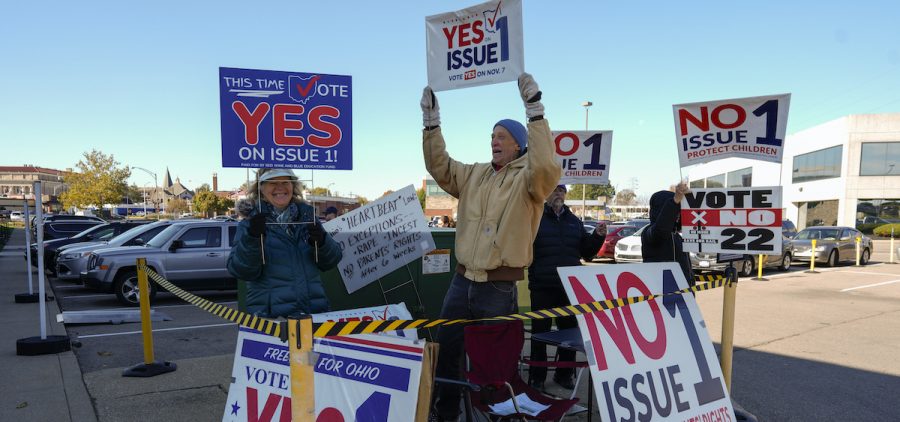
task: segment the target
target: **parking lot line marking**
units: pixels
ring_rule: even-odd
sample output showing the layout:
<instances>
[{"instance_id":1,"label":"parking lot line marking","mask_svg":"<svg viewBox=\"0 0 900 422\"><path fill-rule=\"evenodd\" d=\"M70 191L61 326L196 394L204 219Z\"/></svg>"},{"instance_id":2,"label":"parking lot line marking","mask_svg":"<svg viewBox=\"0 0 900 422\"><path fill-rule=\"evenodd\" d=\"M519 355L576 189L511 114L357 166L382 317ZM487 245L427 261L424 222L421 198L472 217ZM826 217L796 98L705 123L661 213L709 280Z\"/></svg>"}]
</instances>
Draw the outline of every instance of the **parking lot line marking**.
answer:
<instances>
[{"instance_id":1,"label":"parking lot line marking","mask_svg":"<svg viewBox=\"0 0 900 422\"><path fill-rule=\"evenodd\" d=\"M896 280L888 281L885 282L867 285L849 288L840 290L840 292L844 292L853 290L879 286L884 285L896 283L900 282L900 279Z\"/></svg>"},{"instance_id":2,"label":"parking lot line marking","mask_svg":"<svg viewBox=\"0 0 900 422\"><path fill-rule=\"evenodd\" d=\"M201 325L197 326L179 327L171 328L153 329L152 332L176 331L181 330L193 329L200 328L211 328L238 325L234 323L223 323L221 324ZM78 336L78 339L91 338L114 336L125 335L137 334L141 334L143 332L139 330L138 331L134 331L115 333L96 334L88 335Z\"/></svg>"},{"instance_id":3,"label":"parking lot line marking","mask_svg":"<svg viewBox=\"0 0 900 422\"><path fill-rule=\"evenodd\" d=\"M92 298L100 298L98 297L108 298L112 295L108 294L95 294L94 295L90 295L68 296L64 296L60 298L65 299L73 299Z\"/></svg>"},{"instance_id":4,"label":"parking lot line marking","mask_svg":"<svg viewBox=\"0 0 900 422\"><path fill-rule=\"evenodd\" d=\"M83 286L79 285L73 285L71 286L56 286L52 288L57 289L68 289L79 288L83 288Z\"/></svg>"},{"instance_id":5,"label":"parking lot line marking","mask_svg":"<svg viewBox=\"0 0 900 422\"><path fill-rule=\"evenodd\" d=\"M889 273L878 273L874 272L856 271L839 271L842 273L862 274L865 275L874 275L893 276L897 276L897 274Z\"/></svg>"}]
</instances>

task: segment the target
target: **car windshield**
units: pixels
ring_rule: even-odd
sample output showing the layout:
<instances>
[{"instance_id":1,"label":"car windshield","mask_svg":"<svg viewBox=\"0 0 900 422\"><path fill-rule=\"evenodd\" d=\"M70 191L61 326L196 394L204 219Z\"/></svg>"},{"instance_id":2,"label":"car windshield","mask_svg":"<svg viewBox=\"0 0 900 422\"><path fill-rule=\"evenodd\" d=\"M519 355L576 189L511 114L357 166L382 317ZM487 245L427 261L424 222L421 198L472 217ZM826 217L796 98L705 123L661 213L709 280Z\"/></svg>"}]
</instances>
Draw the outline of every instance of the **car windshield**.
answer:
<instances>
[{"instance_id":1,"label":"car windshield","mask_svg":"<svg viewBox=\"0 0 900 422\"><path fill-rule=\"evenodd\" d=\"M645 228L649 226L649 224L647 225L645 225L639 229L634 233L633 232L632 236L640 236L642 232L643 232Z\"/></svg>"},{"instance_id":2,"label":"car windshield","mask_svg":"<svg viewBox=\"0 0 900 422\"><path fill-rule=\"evenodd\" d=\"M813 229L805 229L801 231L796 235L795 239L806 240L817 239L830 240L834 240L839 239L840 229L836 228L817 228Z\"/></svg>"},{"instance_id":3,"label":"car windshield","mask_svg":"<svg viewBox=\"0 0 900 422\"><path fill-rule=\"evenodd\" d=\"M148 247L160 248L180 230L180 224L173 224L161 232L152 239L144 245Z\"/></svg>"},{"instance_id":4,"label":"car windshield","mask_svg":"<svg viewBox=\"0 0 900 422\"><path fill-rule=\"evenodd\" d=\"M105 228L106 224L99 224L85 230L71 237L78 238L82 238L87 235L97 231Z\"/></svg>"},{"instance_id":5,"label":"car windshield","mask_svg":"<svg viewBox=\"0 0 900 422\"><path fill-rule=\"evenodd\" d=\"M159 225L153 224L143 224L132 228L114 237L108 241L108 246L121 246L130 240L158 226Z\"/></svg>"}]
</instances>

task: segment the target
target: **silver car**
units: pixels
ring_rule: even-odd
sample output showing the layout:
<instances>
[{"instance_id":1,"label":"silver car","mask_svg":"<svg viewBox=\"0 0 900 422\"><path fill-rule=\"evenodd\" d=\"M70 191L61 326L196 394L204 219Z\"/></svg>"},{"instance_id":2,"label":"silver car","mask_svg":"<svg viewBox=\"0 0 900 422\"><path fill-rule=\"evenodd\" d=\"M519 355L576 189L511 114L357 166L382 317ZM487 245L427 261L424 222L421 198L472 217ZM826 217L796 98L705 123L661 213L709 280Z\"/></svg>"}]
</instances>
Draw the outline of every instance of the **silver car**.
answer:
<instances>
[{"instance_id":1,"label":"silver car","mask_svg":"<svg viewBox=\"0 0 900 422\"><path fill-rule=\"evenodd\" d=\"M182 221L172 224L143 246L128 246L95 250L89 257L86 271L81 272L81 278L86 287L103 292L114 293L122 305L139 306L139 293L136 266L136 258L145 258L148 266L163 277L185 290L236 290L237 282L229 273L226 265L237 228L237 222L208 220L196 221ZM151 282L148 296L152 301L157 291L155 283Z\"/></svg>"},{"instance_id":2,"label":"silver car","mask_svg":"<svg viewBox=\"0 0 900 422\"><path fill-rule=\"evenodd\" d=\"M62 280L76 281L80 279L80 273L87 270L87 262L91 253L100 249L124 246L141 246L172 224L173 220L162 220L156 222L135 227L107 241L102 241L75 243L61 247L57 252L55 265L57 277Z\"/></svg>"},{"instance_id":3,"label":"silver car","mask_svg":"<svg viewBox=\"0 0 900 422\"><path fill-rule=\"evenodd\" d=\"M690 252L690 258L692 267L695 272L714 271L724 271L728 264L727 262L717 262L717 253L700 253ZM776 268L783 271L789 270L792 263L791 240L787 238L783 238L783 246L780 255L763 255L763 268ZM739 275L744 277L753 275L758 266L759 255L744 255L741 260L733 262L733 266L737 269Z\"/></svg>"},{"instance_id":4,"label":"silver car","mask_svg":"<svg viewBox=\"0 0 900 422\"><path fill-rule=\"evenodd\" d=\"M871 239L854 228L839 226L816 226L806 228L800 231L791 241L791 249L794 260L808 262L812 259L830 266L835 266L842 261L856 261L856 238L860 239L859 253L861 266L867 264L872 254L874 245ZM814 238L817 246L813 252L811 243Z\"/></svg>"}]
</instances>

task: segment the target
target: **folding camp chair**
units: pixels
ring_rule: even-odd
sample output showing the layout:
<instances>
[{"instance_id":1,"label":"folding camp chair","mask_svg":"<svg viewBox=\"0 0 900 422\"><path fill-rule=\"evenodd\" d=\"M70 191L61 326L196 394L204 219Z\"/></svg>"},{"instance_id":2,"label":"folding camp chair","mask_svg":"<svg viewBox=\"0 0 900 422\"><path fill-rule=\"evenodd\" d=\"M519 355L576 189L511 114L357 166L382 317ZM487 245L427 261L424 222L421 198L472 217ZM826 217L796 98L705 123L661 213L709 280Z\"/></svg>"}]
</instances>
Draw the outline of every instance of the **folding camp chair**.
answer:
<instances>
[{"instance_id":1,"label":"folding camp chair","mask_svg":"<svg viewBox=\"0 0 900 422\"><path fill-rule=\"evenodd\" d=\"M524 330L521 320L487 325L472 325L465 327L465 351L468 358L469 367L465 374L468 382L480 386L479 390L471 389L467 392L471 397L472 406L482 412L498 419L560 420L579 399L558 399L546 395L528 385L520 376L518 370L519 359L524 343ZM532 401L548 407L535 415L528 414L516 397L523 393ZM493 411L490 406L512 400L514 412L510 414L501 415Z\"/></svg>"}]
</instances>

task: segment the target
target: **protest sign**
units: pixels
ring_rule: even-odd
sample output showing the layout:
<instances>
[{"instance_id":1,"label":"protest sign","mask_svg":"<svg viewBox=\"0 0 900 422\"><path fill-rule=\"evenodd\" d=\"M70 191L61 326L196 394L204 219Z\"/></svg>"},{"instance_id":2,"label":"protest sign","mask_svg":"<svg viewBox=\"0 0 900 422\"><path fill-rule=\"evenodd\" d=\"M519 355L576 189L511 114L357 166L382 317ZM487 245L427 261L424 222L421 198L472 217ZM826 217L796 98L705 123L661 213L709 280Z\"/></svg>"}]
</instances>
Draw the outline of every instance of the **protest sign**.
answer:
<instances>
[{"instance_id":1,"label":"protest sign","mask_svg":"<svg viewBox=\"0 0 900 422\"><path fill-rule=\"evenodd\" d=\"M347 289L350 294L435 249L435 245L414 187L410 185L400 190L389 194L365 206L352 211L323 224L324 229L337 241L344 253L337 267Z\"/></svg>"},{"instance_id":2,"label":"protest sign","mask_svg":"<svg viewBox=\"0 0 900 422\"><path fill-rule=\"evenodd\" d=\"M222 167L282 168L348 170L352 169L352 85L350 76L311 73L225 68L219 68L219 75L222 151Z\"/></svg>"},{"instance_id":3,"label":"protest sign","mask_svg":"<svg viewBox=\"0 0 900 422\"><path fill-rule=\"evenodd\" d=\"M416 409L420 387L430 393L430 385L421 384L421 380L430 380L434 348L426 346L425 342L412 339L374 335L357 335L332 337L314 340L314 352L318 353L318 360L314 362L314 377L317 420L410 421L411 409ZM289 421L291 417L291 391L288 343L248 328L240 327L236 349L230 387L222 421ZM320 322L340 313L352 314L365 313L366 309L359 309L313 315L313 321ZM393 305L389 305L396 312L406 311Z\"/></svg>"},{"instance_id":4,"label":"protest sign","mask_svg":"<svg viewBox=\"0 0 900 422\"><path fill-rule=\"evenodd\" d=\"M588 359L602 421L637 420L662 420L683 421L736 420L713 345L706 330L702 315L693 295L688 294L668 296L619 308L577 316ZM653 263L597 266L559 267L558 271L571 303L586 303L602 300L663 293L686 288L687 283L681 270L676 263Z\"/></svg>"},{"instance_id":5,"label":"protest sign","mask_svg":"<svg viewBox=\"0 0 900 422\"><path fill-rule=\"evenodd\" d=\"M455 89L517 80L518 76L524 72L524 50L521 0L493 0L465 9L426 17L426 32L428 84L435 91Z\"/></svg>"},{"instance_id":6,"label":"protest sign","mask_svg":"<svg viewBox=\"0 0 900 422\"><path fill-rule=\"evenodd\" d=\"M553 131L552 135L554 140L556 157L562 168L562 172L559 184L607 184L609 180L609 173L612 139L612 131Z\"/></svg>"},{"instance_id":7,"label":"protest sign","mask_svg":"<svg viewBox=\"0 0 900 422\"><path fill-rule=\"evenodd\" d=\"M790 98L790 94L734 99L673 105L680 164L681 167L731 157L739 157L781 163L783 152Z\"/></svg>"},{"instance_id":8,"label":"protest sign","mask_svg":"<svg viewBox=\"0 0 900 422\"><path fill-rule=\"evenodd\" d=\"M782 251L782 188L778 186L720 189L697 189L687 193L681 203L681 220L685 251L690 252L780 255Z\"/></svg>"}]
</instances>

